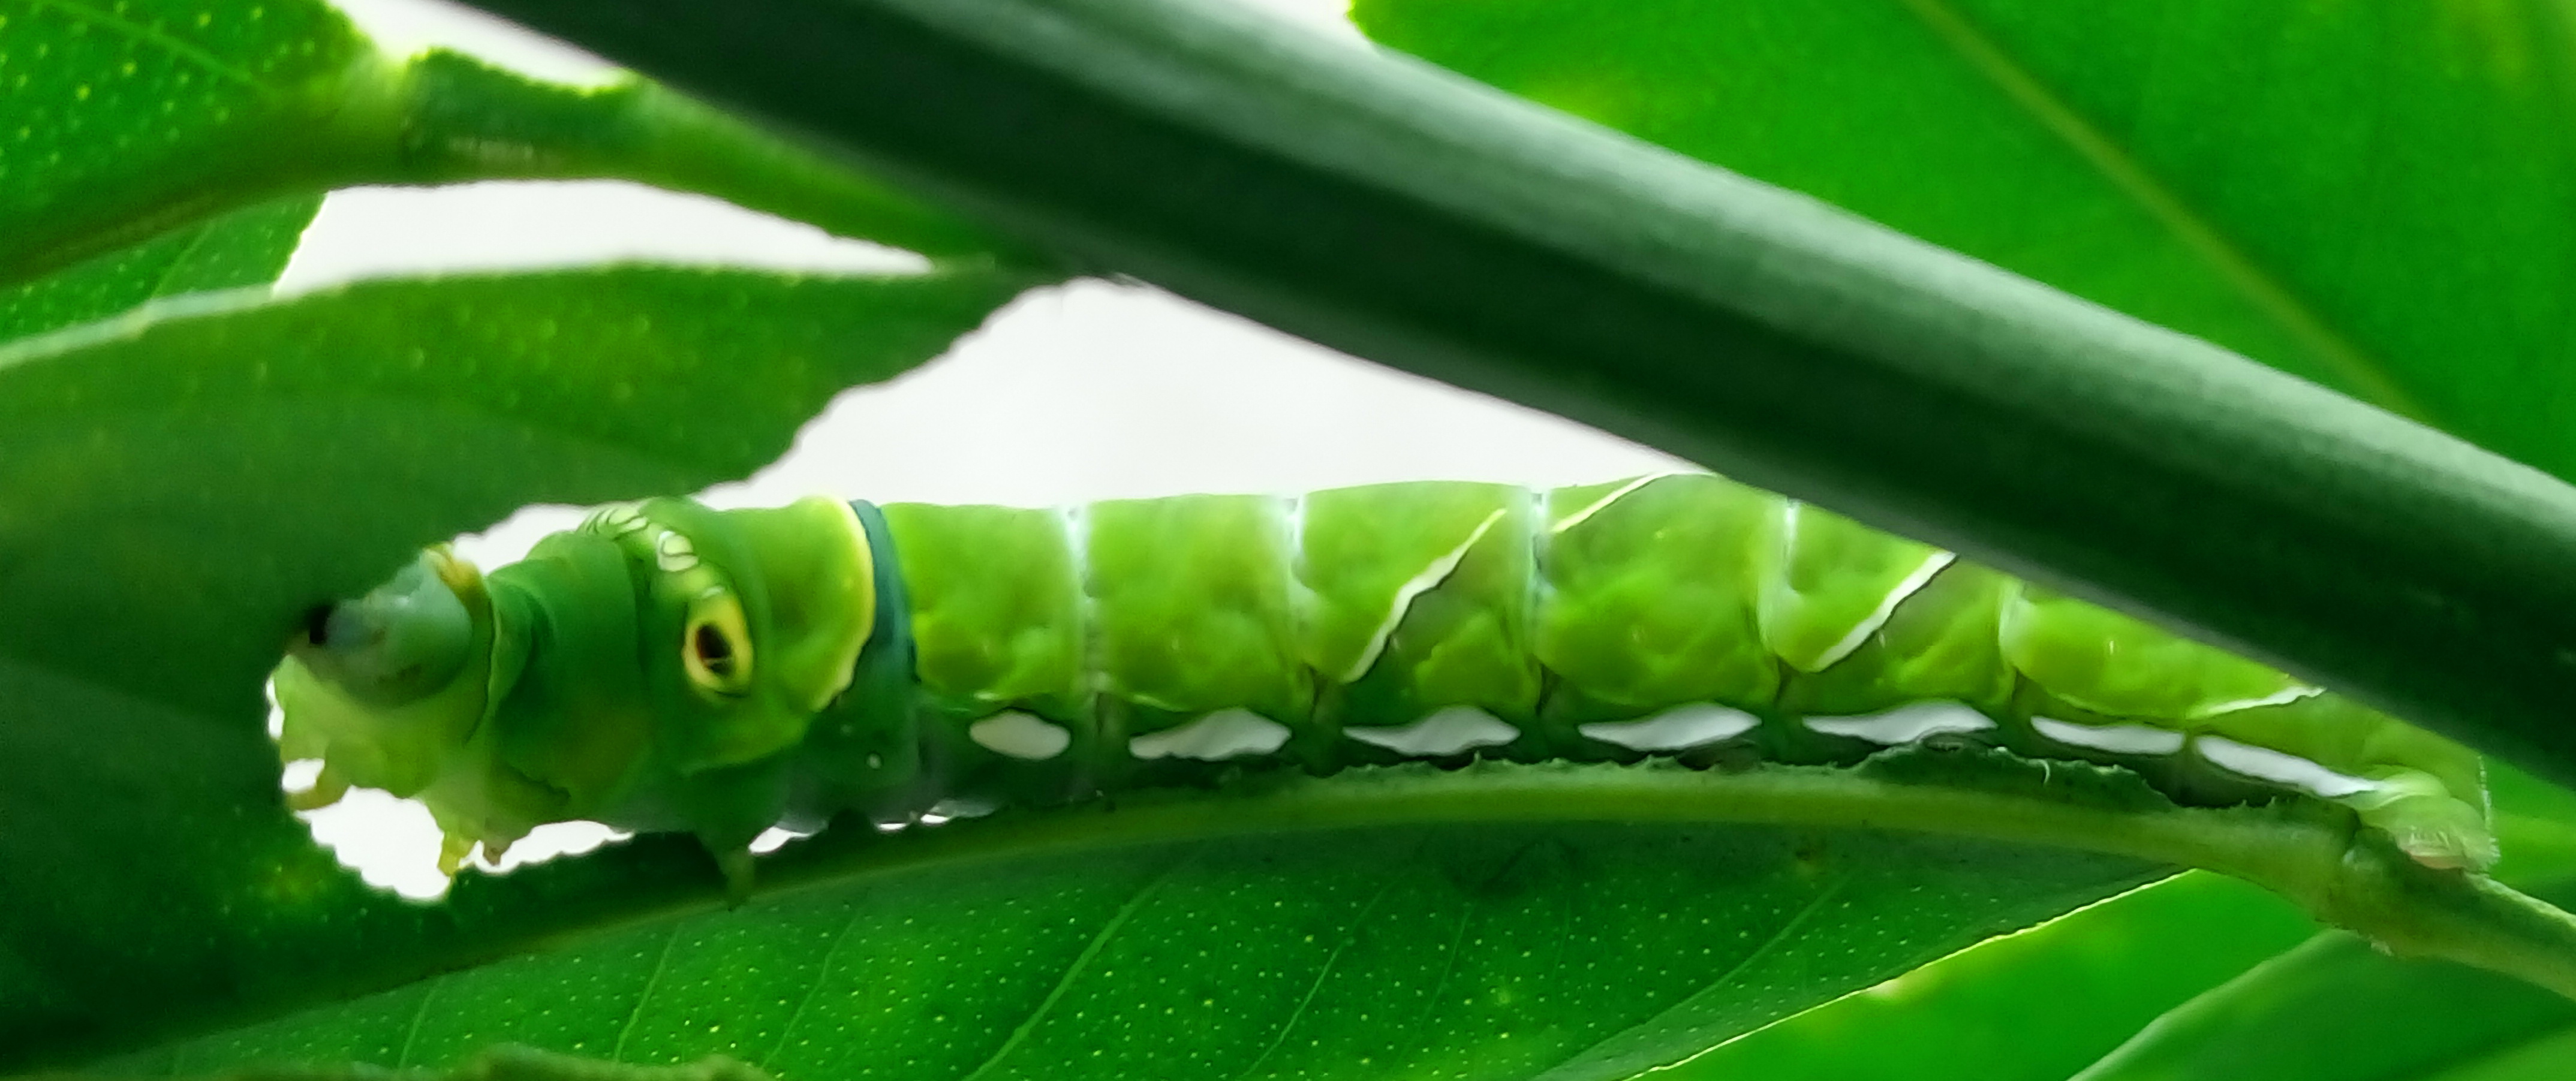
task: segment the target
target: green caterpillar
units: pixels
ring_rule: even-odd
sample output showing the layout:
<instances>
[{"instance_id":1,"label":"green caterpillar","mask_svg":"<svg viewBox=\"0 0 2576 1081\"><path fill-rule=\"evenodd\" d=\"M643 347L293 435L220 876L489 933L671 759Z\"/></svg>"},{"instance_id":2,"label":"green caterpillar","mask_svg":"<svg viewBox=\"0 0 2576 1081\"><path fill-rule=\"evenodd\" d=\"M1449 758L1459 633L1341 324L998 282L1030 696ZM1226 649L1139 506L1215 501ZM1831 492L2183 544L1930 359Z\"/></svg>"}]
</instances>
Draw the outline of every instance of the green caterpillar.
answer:
<instances>
[{"instance_id":1,"label":"green caterpillar","mask_svg":"<svg viewBox=\"0 0 2576 1081\"><path fill-rule=\"evenodd\" d=\"M2256 664L1784 498L1703 473L1676 473L1544 492L1482 483L1406 482L1282 497L1207 495L1097 503L1070 511L804 500L783 509L718 511L678 498L607 507L487 577L438 548L365 598L317 609L275 675L286 758L324 760L309 806L361 785L423 800L446 835L449 870L479 845L493 855L541 823L577 819L697 834L740 883L753 837L782 822L809 827L846 810L886 823L917 818L947 800L990 806L1060 804L1134 786L1199 783L1243 765L1288 764L1318 773L1416 758L1852 762L1886 745L1929 738L1990 740L2026 756L2123 764L2185 803L2231 803L2301 793L2345 805L2425 865L2477 869L2493 861L2480 759L2463 747Z\"/></svg>"}]
</instances>

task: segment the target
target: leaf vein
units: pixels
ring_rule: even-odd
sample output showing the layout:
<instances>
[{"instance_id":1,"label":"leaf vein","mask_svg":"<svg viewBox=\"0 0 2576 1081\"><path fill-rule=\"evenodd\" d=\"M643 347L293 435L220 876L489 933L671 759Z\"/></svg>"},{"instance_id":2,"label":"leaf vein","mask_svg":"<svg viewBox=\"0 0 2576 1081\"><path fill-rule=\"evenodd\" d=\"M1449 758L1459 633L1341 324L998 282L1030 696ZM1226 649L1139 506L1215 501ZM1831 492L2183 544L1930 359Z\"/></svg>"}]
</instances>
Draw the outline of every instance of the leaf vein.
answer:
<instances>
[{"instance_id":1,"label":"leaf vein","mask_svg":"<svg viewBox=\"0 0 2576 1081\"><path fill-rule=\"evenodd\" d=\"M1754 964L1772 954L1834 900L1853 879L1853 874L1845 872L1834 879L1791 918L1781 924L1757 946L1713 979L1679 1001L1564 1056L1555 1069L1575 1062L1632 1033L1652 1027L1731 984Z\"/></svg>"},{"instance_id":2,"label":"leaf vein","mask_svg":"<svg viewBox=\"0 0 2576 1081\"><path fill-rule=\"evenodd\" d=\"M680 933L680 925L675 923L665 941L645 984L639 993L608 1058L612 1062L625 1062L626 1046L647 1004L651 1001Z\"/></svg>"},{"instance_id":3,"label":"leaf vein","mask_svg":"<svg viewBox=\"0 0 2576 1081\"><path fill-rule=\"evenodd\" d=\"M1290 1017L1282 1024L1270 1045L1255 1060L1236 1075L1234 1081L1249 1077L1282 1046L1308 1009L1317 993L1327 980L1343 955L1364 930L1369 917L1393 887L1395 879L1390 878L1382 885L1351 923L1348 931L1334 947Z\"/></svg>"},{"instance_id":4,"label":"leaf vein","mask_svg":"<svg viewBox=\"0 0 2576 1081\"><path fill-rule=\"evenodd\" d=\"M833 967L867 910L860 904L853 902L851 916L836 936L808 988L781 1029L777 1041L756 1063L763 1071L771 1072L771 1062L785 1047L804 1014L832 973Z\"/></svg>"},{"instance_id":5,"label":"leaf vein","mask_svg":"<svg viewBox=\"0 0 2576 1081\"><path fill-rule=\"evenodd\" d=\"M2425 408L2408 393L2385 364L2346 338L2242 248L2159 179L2121 145L2099 129L1944 0L1899 0L1939 41L2052 134L2211 267L2237 293L2307 349L2357 393L2381 407L2419 421L2432 422Z\"/></svg>"},{"instance_id":6,"label":"leaf vein","mask_svg":"<svg viewBox=\"0 0 2576 1081\"><path fill-rule=\"evenodd\" d=\"M26 0L33 7L50 7L74 19L85 22L138 43L155 47L221 77L255 89L266 89L248 72L226 62L216 54L152 27L137 23L73 0Z\"/></svg>"},{"instance_id":7,"label":"leaf vein","mask_svg":"<svg viewBox=\"0 0 2576 1081\"><path fill-rule=\"evenodd\" d=\"M1161 874L1138 889L1094 935L1041 1002L988 1058L963 1077L960 1081L977 1081L1014 1051L1056 1007L1077 978L1145 903L1193 860L1185 859L1175 862Z\"/></svg>"},{"instance_id":8,"label":"leaf vein","mask_svg":"<svg viewBox=\"0 0 2576 1081\"><path fill-rule=\"evenodd\" d=\"M420 1001L406 1028L403 1040L392 1067L396 1070L406 1069L411 1065L416 1039L436 993L444 981L442 977L434 977L425 982Z\"/></svg>"}]
</instances>

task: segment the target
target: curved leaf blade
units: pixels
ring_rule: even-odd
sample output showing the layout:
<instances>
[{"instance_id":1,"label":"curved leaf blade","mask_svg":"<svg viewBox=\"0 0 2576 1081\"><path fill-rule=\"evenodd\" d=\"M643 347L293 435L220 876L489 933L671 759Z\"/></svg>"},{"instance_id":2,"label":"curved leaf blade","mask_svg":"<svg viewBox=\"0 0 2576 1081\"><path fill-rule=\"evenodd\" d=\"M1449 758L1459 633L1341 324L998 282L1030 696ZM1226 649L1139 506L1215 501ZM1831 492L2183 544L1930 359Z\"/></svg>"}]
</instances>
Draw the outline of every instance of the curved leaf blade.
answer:
<instances>
[{"instance_id":1,"label":"curved leaf blade","mask_svg":"<svg viewBox=\"0 0 2576 1081\"><path fill-rule=\"evenodd\" d=\"M1675 1081L1808 1077L1865 1081L2064 1081L2161 1014L2313 935L2315 924L2294 907L2243 882L2191 871L2014 935L1988 942L1725 1044L1674 1067L1662 1077Z\"/></svg>"},{"instance_id":2,"label":"curved leaf blade","mask_svg":"<svg viewBox=\"0 0 2576 1081\"><path fill-rule=\"evenodd\" d=\"M321 203L319 197L301 196L261 204L153 238L17 286L0 288L0 341L34 335L126 311L149 300L189 293L262 285L276 281Z\"/></svg>"},{"instance_id":3,"label":"curved leaf blade","mask_svg":"<svg viewBox=\"0 0 2576 1081\"><path fill-rule=\"evenodd\" d=\"M2010 937L1994 940L1916 970L1866 994L1849 996L1726 1044L1673 1068L1673 1079L1826 1076L1853 1081L1882 1078L1892 1081L2063 1081L2127 1042L2160 1039L2148 1023L2312 938L2313 924L2289 905L2240 883L2200 873L2186 873ZM2507 882L2543 881L2569 874L2570 823L2576 823L2576 796L2504 765L2489 774L2506 861L2496 869ZM2550 1063L2562 1074L2572 1058L2550 1056L2544 1041L2510 1053L2482 1047L2471 1037L2457 1048L2461 1075L2439 1074L2446 1081L2493 1075L2500 1081L2524 1063ZM2385 980L2349 986L2325 980L2309 988L2327 1000L2301 1008L2317 1016L2404 1014L2405 1007L2366 1001ZM2372 1043L2378 1034L2360 1027L2340 1039L2349 1046ZM2380 1051L2345 1048L2340 1062L2374 1058Z\"/></svg>"},{"instance_id":4,"label":"curved leaf blade","mask_svg":"<svg viewBox=\"0 0 2576 1081\"><path fill-rule=\"evenodd\" d=\"M1352 837L1367 829L1460 837L1554 830L1650 840L1680 831L1739 837L1791 836L1798 861L1849 853L1884 822L1905 822L1918 835L1891 840L1935 852L2012 851L2042 867L2121 866L2126 877L2096 897L2160 875L2176 861L2220 866L2390 934L2399 948L2452 950L2563 989L2575 950L2562 915L2536 935L2514 896L2403 868L2401 855L2352 847L2349 825L2312 807L2176 808L2124 773L1944 751L1891 751L1853 769L1777 766L1706 772L1673 767L1483 765L1453 772L1418 766L1356 770L1324 780L1274 772L1203 790L1158 790L1045 811L1022 811L889 837L848 822L762 863L759 878L778 900L881 887L893 897L914 877L973 867L1007 880L1010 867L1085 866L1141 850L1261 851L1277 837ZM472 876L409 924L332 896L267 898L265 948L256 958L214 957L243 987L221 1006L243 1021L295 1004L396 986L430 972L500 959L581 930L610 933L649 918L702 913L720 893L710 862L687 839L663 834L610 851L495 878ZM1862 937L1917 925L1913 897L1931 895L1933 938L1947 919L1983 910L1982 894L1946 895L1942 882L1971 881L2001 904L2040 903L2017 874L1951 855L1930 861L1861 859L1825 869L1887 867L1890 876L1858 897L1899 907L1874 914L1795 862L1679 860L1697 876L1785 872L1795 888L1833 900L1817 917L1859 914ZM1672 1060L1767 1018L1765 1001L1767 957L1746 967L1744 985L1677 989L1653 1010L1637 1009L1546 1067L1617 1072ZM1866 943L1778 957L1789 973L1832 973L1853 956L1885 970L1834 977L1782 1011L1867 985L1977 937L1963 932L1938 948L1893 931L1880 945L1913 953L1901 965ZM1232 980L1234 954L1206 948L1178 969ZM1608 1002L1665 978L1639 968L1601 996ZM1554 1014L1534 1001L1503 1016L1543 1028ZM1594 968L1559 955L1528 963L1557 975ZM1256 899L1278 881L1227 873ZM1663 920L1676 906L1659 901L1629 916ZM1620 933L1651 939L1672 930L1649 923ZM1589 927L1556 920L1550 933L1580 937ZM1492 1034L1491 1055L1519 1048ZM1719 882L1692 886L1722 896Z\"/></svg>"},{"instance_id":5,"label":"curved leaf blade","mask_svg":"<svg viewBox=\"0 0 2576 1081\"><path fill-rule=\"evenodd\" d=\"M2077 1076L2082 1081L2166 1081L2215 1076L2257 1076L2293 1081L2407 1081L2433 1077L2576 1033L2576 1004L2519 983L2455 965L2388 959L2351 934L2328 933L2184 1005Z\"/></svg>"},{"instance_id":6,"label":"curved leaf blade","mask_svg":"<svg viewBox=\"0 0 2576 1081\"><path fill-rule=\"evenodd\" d=\"M2380 954L2352 935L2329 932L2200 995L2117 1046L2081 1076L2091 1081L2194 1077L2220 1070L2264 1077L2466 1081L2470 1078L2556 1077L2576 1066L2576 1011L2561 997L2531 994L2531 988L2439 963L2402 961ZM2567 833L2576 819L2576 795L2504 766L2492 775L2497 822L2509 857L2497 869L2507 881L2558 880L2537 892L2556 902L2576 898L2568 883Z\"/></svg>"},{"instance_id":7,"label":"curved leaf blade","mask_svg":"<svg viewBox=\"0 0 2576 1081\"><path fill-rule=\"evenodd\" d=\"M1920 836L1748 827L1540 825L1330 831L951 866L843 880L756 901L740 909L618 930L561 952L526 957L188 1044L138 1062L186 1072L281 1060L441 1066L501 1041L633 1063L677 1062L723 1053L790 1080L883 1075L929 1078L1401 1078L1432 1073L1473 1078L1619 1079L1995 933L2030 923L2162 873L2130 860Z\"/></svg>"}]
</instances>

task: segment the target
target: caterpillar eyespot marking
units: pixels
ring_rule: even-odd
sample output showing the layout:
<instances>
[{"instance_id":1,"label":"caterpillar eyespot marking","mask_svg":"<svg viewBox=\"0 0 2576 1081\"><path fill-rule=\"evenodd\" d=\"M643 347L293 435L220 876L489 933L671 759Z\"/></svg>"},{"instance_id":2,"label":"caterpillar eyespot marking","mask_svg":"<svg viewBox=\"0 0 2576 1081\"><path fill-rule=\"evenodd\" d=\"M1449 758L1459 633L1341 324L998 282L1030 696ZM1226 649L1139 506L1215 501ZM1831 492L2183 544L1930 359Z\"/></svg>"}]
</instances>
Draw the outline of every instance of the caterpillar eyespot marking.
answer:
<instances>
[{"instance_id":1,"label":"caterpillar eyespot marking","mask_svg":"<svg viewBox=\"0 0 2576 1081\"><path fill-rule=\"evenodd\" d=\"M1548 491L1432 481L1331 490L1296 498L1200 494L1052 509L801 501L783 509L716 511L680 498L611 505L487 576L436 548L369 596L316 610L275 674L283 752L325 762L323 777L423 801L455 855L504 847L541 824L574 819L692 831L730 865L771 827L849 812L893 827L1267 768L1331 771L1415 759L1626 761L1657 754L1705 764L1757 755L1808 765L1851 764L1891 744L1996 748L2028 758L2128 767L2175 799L2310 798L2336 802L2427 866L2481 868L2494 860L2479 759L2465 748L2278 672L1819 510L1708 474L1672 473Z\"/></svg>"}]
</instances>

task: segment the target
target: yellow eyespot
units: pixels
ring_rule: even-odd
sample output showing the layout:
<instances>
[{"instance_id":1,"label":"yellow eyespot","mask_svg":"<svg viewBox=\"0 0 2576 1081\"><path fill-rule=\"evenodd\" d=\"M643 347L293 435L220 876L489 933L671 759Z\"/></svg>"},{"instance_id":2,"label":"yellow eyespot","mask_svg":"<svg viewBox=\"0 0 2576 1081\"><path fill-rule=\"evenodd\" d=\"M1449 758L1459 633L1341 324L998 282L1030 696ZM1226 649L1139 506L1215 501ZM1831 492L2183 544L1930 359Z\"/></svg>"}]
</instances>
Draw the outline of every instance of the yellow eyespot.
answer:
<instances>
[{"instance_id":1,"label":"yellow eyespot","mask_svg":"<svg viewBox=\"0 0 2576 1081\"><path fill-rule=\"evenodd\" d=\"M716 588L690 603L681 649L684 668L692 684L702 692L729 697L744 694L751 685L754 669L753 649L743 611L738 599L731 592Z\"/></svg>"}]
</instances>

